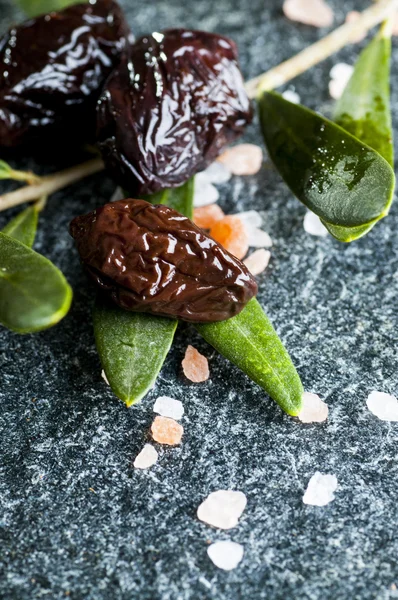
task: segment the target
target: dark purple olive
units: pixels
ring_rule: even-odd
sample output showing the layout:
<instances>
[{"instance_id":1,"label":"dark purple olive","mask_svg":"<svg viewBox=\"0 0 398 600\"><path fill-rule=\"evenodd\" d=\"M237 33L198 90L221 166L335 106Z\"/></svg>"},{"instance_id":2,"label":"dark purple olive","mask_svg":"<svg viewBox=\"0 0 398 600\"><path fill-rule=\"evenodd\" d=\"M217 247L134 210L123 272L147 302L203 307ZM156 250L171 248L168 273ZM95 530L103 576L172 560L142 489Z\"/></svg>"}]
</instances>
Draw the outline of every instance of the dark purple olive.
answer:
<instances>
[{"instance_id":1,"label":"dark purple olive","mask_svg":"<svg viewBox=\"0 0 398 600\"><path fill-rule=\"evenodd\" d=\"M145 201L128 199L110 203L85 216L74 218L69 230L75 240L82 261L91 277L112 300L124 309L175 317L194 322L208 322L225 320L239 313L257 292L257 284L245 265L207 235L191 221L174 210L163 205L153 205Z\"/></svg>"},{"instance_id":2,"label":"dark purple olive","mask_svg":"<svg viewBox=\"0 0 398 600\"><path fill-rule=\"evenodd\" d=\"M122 11L118 4L112 0L98 0L90 3L76 5L59 12L55 12L29 20L9 30L0 40L0 147L14 147L38 139L43 142L43 134L57 140L58 144L62 144L64 136L85 139L95 135L95 108L103 83L120 59L121 53L127 44L129 30Z\"/></svg>"},{"instance_id":3,"label":"dark purple olive","mask_svg":"<svg viewBox=\"0 0 398 600\"><path fill-rule=\"evenodd\" d=\"M97 137L106 165L118 183L134 195L151 194L162 189L179 186L212 162L225 146L240 136L252 117L252 110L237 61L237 49L234 42L225 37L205 32L174 29L144 37L135 43L108 79L98 104Z\"/></svg>"}]
</instances>

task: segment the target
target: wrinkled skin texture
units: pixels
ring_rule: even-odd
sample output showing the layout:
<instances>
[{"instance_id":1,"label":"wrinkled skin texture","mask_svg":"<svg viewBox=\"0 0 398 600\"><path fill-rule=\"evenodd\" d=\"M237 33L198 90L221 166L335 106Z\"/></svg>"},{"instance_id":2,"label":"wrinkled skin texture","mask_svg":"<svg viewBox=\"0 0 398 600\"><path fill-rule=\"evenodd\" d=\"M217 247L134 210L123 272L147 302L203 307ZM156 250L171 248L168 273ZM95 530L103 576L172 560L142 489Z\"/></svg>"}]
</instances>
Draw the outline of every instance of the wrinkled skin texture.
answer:
<instances>
[{"instance_id":1,"label":"wrinkled skin texture","mask_svg":"<svg viewBox=\"0 0 398 600\"><path fill-rule=\"evenodd\" d=\"M34 141L38 138L42 142L50 137L60 143L65 136L87 140L95 135L95 106L106 78L120 59L121 52L127 44L128 28L120 7L112 0L97 0L96 4L81 4L29 20L7 32L0 41L0 147L14 147Z\"/></svg>"},{"instance_id":2,"label":"wrinkled skin texture","mask_svg":"<svg viewBox=\"0 0 398 600\"><path fill-rule=\"evenodd\" d=\"M252 118L252 110L238 65L236 44L227 38L206 32L176 29L144 37L137 41L108 80L98 104L97 137L106 165L118 183L133 195L144 195L181 185L197 172L203 170L218 156L225 146L240 136Z\"/></svg>"},{"instance_id":3,"label":"wrinkled skin texture","mask_svg":"<svg viewBox=\"0 0 398 600\"><path fill-rule=\"evenodd\" d=\"M187 218L164 205L154 205L142 200L122 200L108 204L85 216L75 218L71 223L70 231L75 240L82 261L91 277L112 300L124 309L178 318L195 322L208 322L225 320L239 313L257 292L257 284L243 263L234 257Z\"/></svg>"}]
</instances>

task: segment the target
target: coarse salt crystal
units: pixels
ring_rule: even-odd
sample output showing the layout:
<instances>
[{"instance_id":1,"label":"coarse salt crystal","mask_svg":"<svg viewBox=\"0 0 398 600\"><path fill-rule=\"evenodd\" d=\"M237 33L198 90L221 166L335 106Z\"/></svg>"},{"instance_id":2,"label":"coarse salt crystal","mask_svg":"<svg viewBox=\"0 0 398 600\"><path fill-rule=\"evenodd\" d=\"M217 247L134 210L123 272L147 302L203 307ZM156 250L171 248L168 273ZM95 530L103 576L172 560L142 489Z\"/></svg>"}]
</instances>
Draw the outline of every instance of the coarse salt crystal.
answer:
<instances>
[{"instance_id":1,"label":"coarse salt crystal","mask_svg":"<svg viewBox=\"0 0 398 600\"><path fill-rule=\"evenodd\" d=\"M210 230L210 236L221 244L233 255L239 259L242 259L247 254L249 247L249 238L246 227L242 222L239 215L229 215L216 222Z\"/></svg>"},{"instance_id":2,"label":"coarse salt crystal","mask_svg":"<svg viewBox=\"0 0 398 600\"><path fill-rule=\"evenodd\" d=\"M336 491L338 483L335 475L328 474L324 475L317 471L311 478L309 482L303 498L303 503L315 506L325 506L335 499L334 492Z\"/></svg>"},{"instance_id":3,"label":"coarse salt crystal","mask_svg":"<svg viewBox=\"0 0 398 600\"><path fill-rule=\"evenodd\" d=\"M203 172L211 183L216 184L222 184L228 182L231 178L232 174L222 162L215 161Z\"/></svg>"},{"instance_id":4,"label":"coarse salt crystal","mask_svg":"<svg viewBox=\"0 0 398 600\"><path fill-rule=\"evenodd\" d=\"M250 210L242 212L237 215L244 224L248 230L255 229L261 227L263 220L259 212L255 210Z\"/></svg>"},{"instance_id":5,"label":"coarse salt crystal","mask_svg":"<svg viewBox=\"0 0 398 600\"><path fill-rule=\"evenodd\" d=\"M271 238L268 233L260 229L255 228L247 230L249 241L249 246L256 248L268 248L272 247L273 243Z\"/></svg>"},{"instance_id":6,"label":"coarse salt crystal","mask_svg":"<svg viewBox=\"0 0 398 600\"><path fill-rule=\"evenodd\" d=\"M216 204L211 204L211 205L199 207L194 209L193 220L196 225L204 229L209 229L218 221L224 218L225 215L221 208Z\"/></svg>"},{"instance_id":7,"label":"coarse salt crystal","mask_svg":"<svg viewBox=\"0 0 398 600\"><path fill-rule=\"evenodd\" d=\"M157 462L158 458L158 454L156 450L153 446L149 444L145 444L143 448L140 452L135 459L134 463L134 467L138 469L146 469L152 466Z\"/></svg>"},{"instance_id":8,"label":"coarse salt crystal","mask_svg":"<svg viewBox=\"0 0 398 600\"><path fill-rule=\"evenodd\" d=\"M340 99L353 73L354 67L345 63L338 63L334 65L330 72L331 81L329 83L329 92L332 98L336 99Z\"/></svg>"},{"instance_id":9,"label":"coarse salt crystal","mask_svg":"<svg viewBox=\"0 0 398 600\"><path fill-rule=\"evenodd\" d=\"M183 432L183 427L173 419L166 417L161 416L157 416L152 424L151 429L152 436L155 441L161 444L170 445L172 446L180 444L182 438Z\"/></svg>"},{"instance_id":10,"label":"coarse salt crystal","mask_svg":"<svg viewBox=\"0 0 398 600\"><path fill-rule=\"evenodd\" d=\"M124 195L123 190L119 185L114 191L111 197L110 202L115 202L121 200L125 198L125 193Z\"/></svg>"},{"instance_id":11,"label":"coarse salt crystal","mask_svg":"<svg viewBox=\"0 0 398 600\"><path fill-rule=\"evenodd\" d=\"M165 396L161 396L156 399L153 409L154 411L162 416L171 418L177 420L181 419L184 413L184 408L182 402L173 398Z\"/></svg>"},{"instance_id":12,"label":"coarse salt crystal","mask_svg":"<svg viewBox=\"0 0 398 600\"><path fill-rule=\"evenodd\" d=\"M395 396L385 393L376 391L372 391L369 395L366 402L368 409L376 416L380 419L386 421L394 422L398 421L398 401Z\"/></svg>"},{"instance_id":13,"label":"coarse salt crystal","mask_svg":"<svg viewBox=\"0 0 398 600\"><path fill-rule=\"evenodd\" d=\"M318 395L307 392L303 393L303 404L302 409L298 416L299 419L304 423L323 422L327 419L328 415L328 408L327 404L320 399Z\"/></svg>"},{"instance_id":14,"label":"coarse salt crystal","mask_svg":"<svg viewBox=\"0 0 398 600\"><path fill-rule=\"evenodd\" d=\"M101 371L101 376L103 380L108 384L106 385L110 385L104 370Z\"/></svg>"},{"instance_id":15,"label":"coarse salt crystal","mask_svg":"<svg viewBox=\"0 0 398 600\"><path fill-rule=\"evenodd\" d=\"M219 198L219 193L217 189L208 179L206 175L203 172L196 175L195 179L194 194L193 203L194 207L198 207L205 206L215 203Z\"/></svg>"},{"instance_id":16,"label":"coarse salt crystal","mask_svg":"<svg viewBox=\"0 0 398 600\"><path fill-rule=\"evenodd\" d=\"M233 174L240 176L256 174L261 168L263 160L263 154L262 150L259 146L252 144L240 144L228 149L216 159L220 162Z\"/></svg>"},{"instance_id":17,"label":"coarse salt crystal","mask_svg":"<svg viewBox=\"0 0 398 600\"><path fill-rule=\"evenodd\" d=\"M244 263L249 270L253 275L258 275L264 271L268 265L271 257L271 252L262 248L255 251L249 256L244 260Z\"/></svg>"},{"instance_id":18,"label":"coarse salt crystal","mask_svg":"<svg viewBox=\"0 0 398 600\"><path fill-rule=\"evenodd\" d=\"M303 222L304 230L311 235L321 237L327 236L328 232L326 228L322 223L319 217L311 211L307 211Z\"/></svg>"},{"instance_id":19,"label":"coarse salt crystal","mask_svg":"<svg viewBox=\"0 0 398 600\"><path fill-rule=\"evenodd\" d=\"M283 7L283 11L286 17L290 20L317 27L327 27L333 24L334 16L333 12L330 6L323 0L285 0Z\"/></svg>"},{"instance_id":20,"label":"coarse salt crystal","mask_svg":"<svg viewBox=\"0 0 398 600\"><path fill-rule=\"evenodd\" d=\"M288 101L295 104L300 104L301 100L299 94L292 90L287 90L282 93L282 97Z\"/></svg>"},{"instance_id":21,"label":"coarse salt crystal","mask_svg":"<svg viewBox=\"0 0 398 600\"><path fill-rule=\"evenodd\" d=\"M227 530L236 526L246 506L247 502L245 494L239 491L225 490L218 490L210 494L201 504L198 508L197 513L198 519L210 525L218 528Z\"/></svg>"},{"instance_id":22,"label":"coarse salt crystal","mask_svg":"<svg viewBox=\"0 0 398 600\"><path fill-rule=\"evenodd\" d=\"M209 371L208 361L206 357L201 354L192 346L188 344L182 364L183 371L186 377L191 381L197 383L203 382L208 379L210 374Z\"/></svg>"},{"instance_id":23,"label":"coarse salt crystal","mask_svg":"<svg viewBox=\"0 0 398 600\"><path fill-rule=\"evenodd\" d=\"M215 566L226 571L232 570L238 566L243 557L244 551L243 546L235 542L225 540L227 541L218 541L210 545L207 550L208 555Z\"/></svg>"}]
</instances>

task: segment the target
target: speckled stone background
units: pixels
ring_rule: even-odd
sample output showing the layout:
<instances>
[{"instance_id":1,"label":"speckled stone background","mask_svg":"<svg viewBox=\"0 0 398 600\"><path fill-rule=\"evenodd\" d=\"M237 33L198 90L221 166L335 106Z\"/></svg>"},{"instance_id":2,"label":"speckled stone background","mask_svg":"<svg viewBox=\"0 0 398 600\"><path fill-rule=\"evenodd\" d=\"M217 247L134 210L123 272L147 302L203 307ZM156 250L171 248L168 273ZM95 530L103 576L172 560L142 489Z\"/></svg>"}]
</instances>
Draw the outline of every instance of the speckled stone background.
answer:
<instances>
[{"instance_id":1,"label":"speckled stone background","mask_svg":"<svg viewBox=\"0 0 398 600\"><path fill-rule=\"evenodd\" d=\"M398 500L398 425L379 421L366 409L366 395L374 389L398 394L398 207L364 239L349 245L309 236L302 228L304 209L291 195L270 165L256 177L235 179L222 188L222 207L229 212L252 208L262 211L266 229L274 240L271 267L260 279L260 299L295 361L307 390L319 393L330 406L330 418L326 425L303 425L288 417L255 385L202 341L189 326L181 327L155 389L140 405L128 410L116 400L100 376L100 366L94 345L90 315L93 293L83 275L66 226L73 216L90 210L110 198L114 185L103 173L53 196L41 220L36 249L51 258L66 274L76 293L70 315L58 327L34 336L18 336L0 328L0 599L179 600L285 600L398 599ZM231 35L239 43L245 77L257 75L303 48L326 32L288 22L282 15L281 0L156 1L124 0L130 23L137 34L176 25L208 29ZM148 472L134 471L132 461L146 440L155 397L167 393L183 401L185 436L181 448L160 450L160 462ZM229 532L216 531L195 520L196 507L211 491L221 488L243 490L249 501L239 526ZM328 112L331 106L328 94L328 73L336 61L353 62L359 48L351 46L291 83L307 105ZM339 484L335 501L325 508L303 506L302 495L309 479L317 471L336 474ZM245 557L237 569L227 574L213 566L205 553L209 542L228 538L244 545ZM180 365L188 339L210 359L211 379L204 385L190 385L182 376ZM393 68L393 119L398 126L398 45L395 41ZM348 10L362 8L360 0L331 0L339 24ZM38 166L23 158L17 163L48 171L80 160L76 153L51 165ZM0 0L1 25L3 29L19 15L11 4ZM262 143L255 123L247 133L247 140ZM13 212L0 215L1 227Z\"/></svg>"}]
</instances>

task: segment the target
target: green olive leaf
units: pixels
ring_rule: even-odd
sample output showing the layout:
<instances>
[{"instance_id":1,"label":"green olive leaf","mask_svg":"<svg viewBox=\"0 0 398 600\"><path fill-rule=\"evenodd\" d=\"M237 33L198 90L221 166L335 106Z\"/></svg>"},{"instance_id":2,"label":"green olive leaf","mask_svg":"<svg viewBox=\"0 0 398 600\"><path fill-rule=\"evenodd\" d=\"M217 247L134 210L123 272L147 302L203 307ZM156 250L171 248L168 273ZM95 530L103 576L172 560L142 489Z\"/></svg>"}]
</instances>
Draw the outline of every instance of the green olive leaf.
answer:
<instances>
[{"instance_id":1,"label":"green olive leaf","mask_svg":"<svg viewBox=\"0 0 398 600\"><path fill-rule=\"evenodd\" d=\"M194 325L199 333L219 352L239 368L266 391L273 400L288 414L294 416L298 415L302 406L303 387L298 374L285 348L257 300L253 298L240 314L228 320L216 323L200 324Z\"/></svg>"},{"instance_id":2,"label":"green olive leaf","mask_svg":"<svg viewBox=\"0 0 398 600\"><path fill-rule=\"evenodd\" d=\"M30 184L37 182L40 178L36 175L30 171L22 171L13 169L9 164L2 160L0 160L0 180L10 179L18 181L22 181L26 182Z\"/></svg>"},{"instance_id":3,"label":"green olive leaf","mask_svg":"<svg viewBox=\"0 0 398 600\"><path fill-rule=\"evenodd\" d=\"M333 120L344 129L379 153L394 168L394 159L392 123L390 104L390 71L391 49L391 31L386 23L359 56L352 76L342 96L336 105Z\"/></svg>"},{"instance_id":4,"label":"green olive leaf","mask_svg":"<svg viewBox=\"0 0 398 600\"><path fill-rule=\"evenodd\" d=\"M33 246L36 234L38 222L38 209L33 205L19 213L6 225L2 231L5 234L21 242L30 248Z\"/></svg>"},{"instance_id":5,"label":"green olive leaf","mask_svg":"<svg viewBox=\"0 0 398 600\"><path fill-rule=\"evenodd\" d=\"M177 324L176 320L140 313L134 313L126 311L97 296L97 299L93 314L94 329L97 348L104 371L114 394L129 406L141 400L153 386L162 367L172 343Z\"/></svg>"},{"instance_id":6,"label":"green olive leaf","mask_svg":"<svg viewBox=\"0 0 398 600\"><path fill-rule=\"evenodd\" d=\"M171 208L182 214L190 219L194 218L193 217L193 204L194 188L195 184L194 181L194 177L193 177L181 186L176 188L170 189L168 197L164 203Z\"/></svg>"},{"instance_id":7,"label":"green olive leaf","mask_svg":"<svg viewBox=\"0 0 398 600\"><path fill-rule=\"evenodd\" d=\"M12 237L0 232L0 323L18 333L33 333L55 325L66 315L70 307L72 298L72 291L61 271L47 259Z\"/></svg>"},{"instance_id":8,"label":"green olive leaf","mask_svg":"<svg viewBox=\"0 0 398 600\"><path fill-rule=\"evenodd\" d=\"M153 386L166 358L173 341L178 322L174 319L169 319L147 314L129 312L108 303L104 299L97 297L93 318L96 343L102 366L114 394L128 406L139 402ZM194 182L190 180L178 188L166 190L152 196L146 196L145 199L155 204L166 204L178 210L187 216L192 215Z\"/></svg>"},{"instance_id":9,"label":"green olive leaf","mask_svg":"<svg viewBox=\"0 0 398 600\"><path fill-rule=\"evenodd\" d=\"M282 177L294 194L311 210L318 215L331 233L339 240L348 242L361 236L380 219L387 215L393 198L395 183L395 175L389 163L377 152L331 121L304 107L289 102L275 92L264 92L259 99L260 116L263 135L271 158Z\"/></svg>"},{"instance_id":10,"label":"green olive leaf","mask_svg":"<svg viewBox=\"0 0 398 600\"><path fill-rule=\"evenodd\" d=\"M75 4L84 3L84 0L18 0L18 3L22 9L29 18L34 17L52 12L61 10Z\"/></svg>"}]
</instances>

